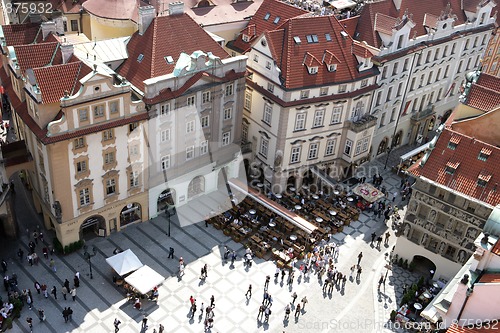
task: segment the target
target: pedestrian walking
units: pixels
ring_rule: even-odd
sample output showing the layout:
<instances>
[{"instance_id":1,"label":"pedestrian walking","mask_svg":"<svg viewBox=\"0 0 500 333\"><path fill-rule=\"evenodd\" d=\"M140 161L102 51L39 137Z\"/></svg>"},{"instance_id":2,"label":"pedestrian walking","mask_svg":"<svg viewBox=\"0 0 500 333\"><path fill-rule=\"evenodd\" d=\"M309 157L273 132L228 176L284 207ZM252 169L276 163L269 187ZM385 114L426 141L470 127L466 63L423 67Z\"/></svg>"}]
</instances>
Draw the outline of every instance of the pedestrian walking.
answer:
<instances>
[{"instance_id":1,"label":"pedestrian walking","mask_svg":"<svg viewBox=\"0 0 500 333\"><path fill-rule=\"evenodd\" d=\"M195 301L192 305L191 312L191 319L193 319L196 312L197 308L196 302Z\"/></svg>"},{"instance_id":2,"label":"pedestrian walking","mask_svg":"<svg viewBox=\"0 0 500 333\"><path fill-rule=\"evenodd\" d=\"M46 318L45 313L44 315L44 310L40 308L39 310L38 308L38 316L40 321L44 321Z\"/></svg>"},{"instance_id":3,"label":"pedestrian walking","mask_svg":"<svg viewBox=\"0 0 500 333\"><path fill-rule=\"evenodd\" d=\"M26 295L26 302L28 306L28 307L31 311L32 308L32 304L33 304L32 298L28 295Z\"/></svg>"},{"instance_id":4,"label":"pedestrian walking","mask_svg":"<svg viewBox=\"0 0 500 333\"><path fill-rule=\"evenodd\" d=\"M300 314L301 307L300 304L297 304L297 306L295 312L295 317L297 320Z\"/></svg>"},{"instance_id":5,"label":"pedestrian walking","mask_svg":"<svg viewBox=\"0 0 500 333\"><path fill-rule=\"evenodd\" d=\"M49 252L47 247L43 247L42 252L45 259L48 259L48 254Z\"/></svg>"},{"instance_id":6,"label":"pedestrian walking","mask_svg":"<svg viewBox=\"0 0 500 333\"><path fill-rule=\"evenodd\" d=\"M293 292L292 296L291 294L292 299L292 303L293 305L295 301L297 297L297 296L296 292Z\"/></svg>"},{"instance_id":7,"label":"pedestrian walking","mask_svg":"<svg viewBox=\"0 0 500 333\"><path fill-rule=\"evenodd\" d=\"M308 301L306 296L304 296L301 301L302 303L302 309L305 309L305 304L309 302Z\"/></svg>"},{"instance_id":8,"label":"pedestrian walking","mask_svg":"<svg viewBox=\"0 0 500 333\"><path fill-rule=\"evenodd\" d=\"M268 300L269 295L266 289L264 291L262 304L265 305L267 302L267 298Z\"/></svg>"},{"instance_id":9,"label":"pedestrian walking","mask_svg":"<svg viewBox=\"0 0 500 333\"><path fill-rule=\"evenodd\" d=\"M142 329L147 330L147 326L148 328L147 323L148 319L146 314L144 314L142 321Z\"/></svg>"},{"instance_id":10,"label":"pedestrian walking","mask_svg":"<svg viewBox=\"0 0 500 333\"><path fill-rule=\"evenodd\" d=\"M73 301L76 301L76 297L77 293L76 288L72 288L74 289L71 289L70 293L72 297Z\"/></svg>"},{"instance_id":11,"label":"pedestrian walking","mask_svg":"<svg viewBox=\"0 0 500 333\"><path fill-rule=\"evenodd\" d=\"M68 322L69 318L68 308L65 307L62 312L63 317L65 321L66 324Z\"/></svg>"},{"instance_id":12,"label":"pedestrian walking","mask_svg":"<svg viewBox=\"0 0 500 333\"><path fill-rule=\"evenodd\" d=\"M250 284L247 291L245 295L247 298L251 298L252 294L252 285Z\"/></svg>"},{"instance_id":13,"label":"pedestrian walking","mask_svg":"<svg viewBox=\"0 0 500 333\"><path fill-rule=\"evenodd\" d=\"M356 278L356 280L360 280L360 276L362 272L362 270L361 266L358 266Z\"/></svg>"},{"instance_id":14,"label":"pedestrian walking","mask_svg":"<svg viewBox=\"0 0 500 333\"><path fill-rule=\"evenodd\" d=\"M51 294L53 295L56 300L57 300L57 291L56 286L53 286L51 290Z\"/></svg>"},{"instance_id":15,"label":"pedestrian walking","mask_svg":"<svg viewBox=\"0 0 500 333\"><path fill-rule=\"evenodd\" d=\"M374 231L371 235L371 241L370 245L372 245L376 238L376 234Z\"/></svg>"},{"instance_id":16,"label":"pedestrian walking","mask_svg":"<svg viewBox=\"0 0 500 333\"><path fill-rule=\"evenodd\" d=\"M213 308L215 307L215 299L213 294L210 298L210 307Z\"/></svg>"},{"instance_id":17,"label":"pedestrian walking","mask_svg":"<svg viewBox=\"0 0 500 333\"><path fill-rule=\"evenodd\" d=\"M267 274L264 286L264 289L268 289L269 284L270 280L270 276L268 275Z\"/></svg>"},{"instance_id":18,"label":"pedestrian walking","mask_svg":"<svg viewBox=\"0 0 500 333\"><path fill-rule=\"evenodd\" d=\"M7 271L7 263L3 258L1 264L2 265L2 269L4 274L4 276Z\"/></svg>"},{"instance_id":19,"label":"pedestrian walking","mask_svg":"<svg viewBox=\"0 0 500 333\"><path fill-rule=\"evenodd\" d=\"M231 266L234 266L234 263L237 257L237 255L235 251L233 250L231 258Z\"/></svg>"},{"instance_id":20,"label":"pedestrian walking","mask_svg":"<svg viewBox=\"0 0 500 333\"><path fill-rule=\"evenodd\" d=\"M174 257L174 249L173 247L169 247L169 253L168 258L171 259L169 258L173 259Z\"/></svg>"},{"instance_id":21,"label":"pedestrian walking","mask_svg":"<svg viewBox=\"0 0 500 333\"><path fill-rule=\"evenodd\" d=\"M65 281L63 285L65 286L68 291L70 288L70 284L68 280L69 279L65 279Z\"/></svg>"},{"instance_id":22,"label":"pedestrian walking","mask_svg":"<svg viewBox=\"0 0 500 333\"><path fill-rule=\"evenodd\" d=\"M49 263L49 267L55 272L56 272L56 267L55 262L53 258L51 258Z\"/></svg>"},{"instance_id":23,"label":"pedestrian walking","mask_svg":"<svg viewBox=\"0 0 500 333\"><path fill-rule=\"evenodd\" d=\"M259 308L259 310L257 318L259 321L259 317L260 319L264 313L264 312L266 308L262 303Z\"/></svg>"},{"instance_id":24,"label":"pedestrian walking","mask_svg":"<svg viewBox=\"0 0 500 333\"><path fill-rule=\"evenodd\" d=\"M73 281L74 281L74 287L77 288L79 287L80 283L79 277L75 274Z\"/></svg>"},{"instance_id":25,"label":"pedestrian walking","mask_svg":"<svg viewBox=\"0 0 500 333\"><path fill-rule=\"evenodd\" d=\"M285 315L284 320L288 320L289 319L289 315L291 311L290 304L287 304L285 307Z\"/></svg>"},{"instance_id":26,"label":"pedestrian walking","mask_svg":"<svg viewBox=\"0 0 500 333\"><path fill-rule=\"evenodd\" d=\"M31 333L32 331L33 326L32 319L31 317L27 317L26 321L30 330Z\"/></svg>"},{"instance_id":27,"label":"pedestrian walking","mask_svg":"<svg viewBox=\"0 0 500 333\"><path fill-rule=\"evenodd\" d=\"M36 244L37 246L38 242L38 232L35 230L32 234L33 237Z\"/></svg>"},{"instance_id":28,"label":"pedestrian walking","mask_svg":"<svg viewBox=\"0 0 500 333\"><path fill-rule=\"evenodd\" d=\"M46 284L42 284L41 286L41 290L45 298L48 298L48 288Z\"/></svg>"},{"instance_id":29,"label":"pedestrian walking","mask_svg":"<svg viewBox=\"0 0 500 333\"><path fill-rule=\"evenodd\" d=\"M121 323L121 321L117 318L116 317L113 324L115 328L115 333L118 333L120 328L119 327Z\"/></svg>"},{"instance_id":30,"label":"pedestrian walking","mask_svg":"<svg viewBox=\"0 0 500 333\"><path fill-rule=\"evenodd\" d=\"M377 249L380 249L381 244L382 240L383 240L381 236L380 235L377 239L377 246L376 244Z\"/></svg>"},{"instance_id":31,"label":"pedestrian walking","mask_svg":"<svg viewBox=\"0 0 500 333\"><path fill-rule=\"evenodd\" d=\"M38 281L35 281L34 284L34 286L38 294L42 293L41 292L41 286Z\"/></svg>"},{"instance_id":32,"label":"pedestrian walking","mask_svg":"<svg viewBox=\"0 0 500 333\"><path fill-rule=\"evenodd\" d=\"M389 240L390 236L390 232L386 232L384 242L385 245L388 245Z\"/></svg>"},{"instance_id":33,"label":"pedestrian walking","mask_svg":"<svg viewBox=\"0 0 500 333\"><path fill-rule=\"evenodd\" d=\"M363 255L361 251L358 255L358 258L357 265L360 265L360 263L362 259Z\"/></svg>"},{"instance_id":34,"label":"pedestrian walking","mask_svg":"<svg viewBox=\"0 0 500 333\"><path fill-rule=\"evenodd\" d=\"M18 256L22 264L24 257L24 252L20 247L17 253Z\"/></svg>"},{"instance_id":35,"label":"pedestrian walking","mask_svg":"<svg viewBox=\"0 0 500 333\"><path fill-rule=\"evenodd\" d=\"M164 326L161 324L160 323L158 333L163 333L164 331Z\"/></svg>"},{"instance_id":36,"label":"pedestrian walking","mask_svg":"<svg viewBox=\"0 0 500 333\"><path fill-rule=\"evenodd\" d=\"M382 273L381 276L378 282L378 288L379 290L381 286L384 282L384 276Z\"/></svg>"},{"instance_id":37,"label":"pedestrian walking","mask_svg":"<svg viewBox=\"0 0 500 333\"><path fill-rule=\"evenodd\" d=\"M266 307L264 311L265 318L264 322L268 323L269 322L269 318L271 313L271 311L270 307Z\"/></svg>"},{"instance_id":38,"label":"pedestrian walking","mask_svg":"<svg viewBox=\"0 0 500 333\"><path fill-rule=\"evenodd\" d=\"M67 296L68 290L66 286L63 286L62 289L62 293L64 300L67 300Z\"/></svg>"}]
</instances>

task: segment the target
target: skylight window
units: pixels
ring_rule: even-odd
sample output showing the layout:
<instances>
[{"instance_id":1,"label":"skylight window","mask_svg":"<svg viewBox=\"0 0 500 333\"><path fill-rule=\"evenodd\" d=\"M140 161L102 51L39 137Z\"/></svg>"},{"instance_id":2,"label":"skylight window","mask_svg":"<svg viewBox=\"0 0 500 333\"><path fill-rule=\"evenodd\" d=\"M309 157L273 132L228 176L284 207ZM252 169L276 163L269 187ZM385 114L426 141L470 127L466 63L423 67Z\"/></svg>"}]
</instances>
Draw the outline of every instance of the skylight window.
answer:
<instances>
[{"instance_id":1,"label":"skylight window","mask_svg":"<svg viewBox=\"0 0 500 333\"><path fill-rule=\"evenodd\" d=\"M318 43L318 36L316 35L306 35L307 42L310 43Z\"/></svg>"},{"instance_id":2,"label":"skylight window","mask_svg":"<svg viewBox=\"0 0 500 333\"><path fill-rule=\"evenodd\" d=\"M293 37L295 43L297 44L301 44L301 40L300 37L296 36Z\"/></svg>"},{"instance_id":3,"label":"skylight window","mask_svg":"<svg viewBox=\"0 0 500 333\"><path fill-rule=\"evenodd\" d=\"M325 37L327 41L331 41L332 40L330 34L326 33L328 34L325 34Z\"/></svg>"},{"instance_id":4,"label":"skylight window","mask_svg":"<svg viewBox=\"0 0 500 333\"><path fill-rule=\"evenodd\" d=\"M168 56L164 57L164 58L168 65L169 64L173 64L174 62L174 60L172 56Z\"/></svg>"},{"instance_id":5,"label":"skylight window","mask_svg":"<svg viewBox=\"0 0 500 333\"><path fill-rule=\"evenodd\" d=\"M274 19L273 23L276 24L280 21L280 17L278 16Z\"/></svg>"},{"instance_id":6,"label":"skylight window","mask_svg":"<svg viewBox=\"0 0 500 333\"><path fill-rule=\"evenodd\" d=\"M144 57L144 56L141 52L137 58L137 62L140 63L141 63Z\"/></svg>"},{"instance_id":7,"label":"skylight window","mask_svg":"<svg viewBox=\"0 0 500 333\"><path fill-rule=\"evenodd\" d=\"M270 17L270 13L269 12L265 14L267 15L264 16L264 20L266 20L267 21Z\"/></svg>"}]
</instances>

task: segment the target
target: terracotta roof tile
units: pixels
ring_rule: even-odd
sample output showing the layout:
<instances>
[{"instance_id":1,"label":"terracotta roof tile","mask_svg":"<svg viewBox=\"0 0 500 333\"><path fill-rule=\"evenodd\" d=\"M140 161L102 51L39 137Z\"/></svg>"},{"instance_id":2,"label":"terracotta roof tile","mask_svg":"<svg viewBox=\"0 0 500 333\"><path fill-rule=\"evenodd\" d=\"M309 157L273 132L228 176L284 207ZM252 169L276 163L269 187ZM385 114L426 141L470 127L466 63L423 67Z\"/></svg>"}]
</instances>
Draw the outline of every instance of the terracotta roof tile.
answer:
<instances>
[{"instance_id":1,"label":"terracotta roof tile","mask_svg":"<svg viewBox=\"0 0 500 333\"><path fill-rule=\"evenodd\" d=\"M465 104L471 107L484 111L490 111L500 106L500 93L486 87L481 86L476 83L473 83L470 89L466 99ZM498 84L497 89L500 87Z\"/></svg>"},{"instance_id":2,"label":"terracotta roof tile","mask_svg":"<svg viewBox=\"0 0 500 333\"><path fill-rule=\"evenodd\" d=\"M287 19L308 13L307 11L278 0L264 0L257 11L250 20L247 27L253 26L255 31L247 31L246 27L237 38L231 44L231 46L237 49L242 53L247 52L251 47L252 41L266 31L271 31L276 29ZM244 42L242 38L242 34L246 34L250 37L249 42ZM274 23L278 16L279 18L278 22Z\"/></svg>"},{"instance_id":3,"label":"terracotta roof tile","mask_svg":"<svg viewBox=\"0 0 500 333\"><path fill-rule=\"evenodd\" d=\"M216 42L191 18L186 14L181 15L167 16L160 16L156 17L142 36L137 32L133 34L127 46L128 58L119 69L119 73L142 91L144 88L143 80L168 74L173 72L177 60L182 52L190 54L195 51L200 50L206 53L210 52L222 59L230 57L226 51ZM173 64L168 64L165 59L166 56L171 56L174 60Z\"/></svg>"},{"instance_id":4,"label":"terracotta roof tile","mask_svg":"<svg viewBox=\"0 0 500 333\"><path fill-rule=\"evenodd\" d=\"M353 39L347 34L342 35L343 27L333 15L327 16L313 16L307 14L289 19L281 26L279 30L266 35L269 39L269 47L276 63L280 67L285 88L291 89L352 81L373 75L374 71L357 72L358 62L352 52ZM303 63L306 54L322 60L327 49L335 55L340 63L335 71L329 72L325 62L319 67L317 74L310 74ZM300 38L301 42L297 44L295 36ZM316 43L311 36L318 38ZM331 40L327 40L327 33Z\"/></svg>"},{"instance_id":5,"label":"terracotta roof tile","mask_svg":"<svg viewBox=\"0 0 500 333\"><path fill-rule=\"evenodd\" d=\"M480 278L479 282L482 283L500 283L500 273L486 273Z\"/></svg>"},{"instance_id":6,"label":"terracotta roof tile","mask_svg":"<svg viewBox=\"0 0 500 333\"><path fill-rule=\"evenodd\" d=\"M493 253L497 255L500 255L500 240L499 238L493 247L491 251Z\"/></svg>"},{"instance_id":7,"label":"terracotta roof tile","mask_svg":"<svg viewBox=\"0 0 500 333\"><path fill-rule=\"evenodd\" d=\"M89 67L82 62L76 62L33 69L36 80L42 96L42 103L47 104L59 102L64 95L65 91L68 91L70 95L76 93L80 87L80 79L81 79L92 71Z\"/></svg>"},{"instance_id":8,"label":"terracotta roof tile","mask_svg":"<svg viewBox=\"0 0 500 333\"><path fill-rule=\"evenodd\" d=\"M393 17L386 15L382 13L376 13L375 17L375 21L374 30L388 35L392 35L392 29L396 27L400 22L398 18Z\"/></svg>"},{"instance_id":9,"label":"terracotta roof tile","mask_svg":"<svg viewBox=\"0 0 500 333\"><path fill-rule=\"evenodd\" d=\"M59 10L64 13L79 13L79 12L82 7L82 4L87 0L50 0L51 5L52 4L54 11L55 9ZM102 6L105 7L107 6Z\"/></svg>"},{"instance_id":10,"label":"terracotta roof tile","mask_svg":"<svg viewBox=\"0 0 500 333\"><path fill-rule=\"evenodd\" d=\"M50 42L48 43L21 45L14 47L18 63L20 67L21 73L24 73L26 69L31 68L31 69L51 65L62 64L62 55L60 51L60 47L59 43L55 42Z\"/></svg>"},{"instance_id":11,"label":"terracotta roof tile","mask_svg":"<svg viewBox=\"0 0 500 333\"><path fill-rule=\"evenodd\" d=\"M500 192L495 188L500 181L500 174L497 169L500 164L500 148L488 143L477 140L471 137L454 131L449 127L443 130L438 139L435 147L431 152L427 160L422 167L421 161L409 168L409 171L416 176L422 176L466 195L487 203L493 206L500 204ZM480 175L491 175L484 187L478 185L478 179ZM485 161L478 158L479 154L484 149L491 151L491 155ZM447 144L452 140L458 143L454 149L450 149ZM446 168L448 165L456 169L453 174L447 173ZM460 140L456 139L460 136Z\"/></svg>"},{"instance_id":12,"label":"terracotta roof tile","mask_svg":"<svg viewBox=\"0 0 500 333\"><path fill-rule=\"evenodd\" d=\"M13 46L29 44L34 43L38 38L42 37L40 26L40 23L24 23L22 24L2 25L2 28L7 46Z\"/></svg>"},{"instance_id":13,"label":"terracotta roof tile","mask_svg":"<svg viewBox=\"0 0 500 333\"><path fill-rule=\"evenodd\" d=\"M499 91L500 89L500 77L491 75L487 73L483 72L482 72L479 77L476 83L478 85L488 88L492 90Z\"/></svg>"},{"instance_id":14,"label":"terracotta roof tile","mask_svg":"<svg viewBox=\"0 0 500 333\"><path fill-rule=\"evenodd\" d=\"M437 17L443 15L456 15L455 26L466 22L466 17L461 5L462 0L401 0L400 10L396 9L393 0L373 0L375 1L366 2L361 11L356 32L358 33L356 40L365 41L370 45L381 48L381 40L377 33L377 16L382 15L402 19L406 11L411 16L411 20L416 24L411 33L412 38L415 32L418 37L427 34L425 27L426 14L430 14ZM387 31L387 25L384 20L384 24L378 23L383 31ZM478 3L483 0L471 0L471 2ZM449 11L447 5L450 4Z\"/></svg>"}]
</instances>

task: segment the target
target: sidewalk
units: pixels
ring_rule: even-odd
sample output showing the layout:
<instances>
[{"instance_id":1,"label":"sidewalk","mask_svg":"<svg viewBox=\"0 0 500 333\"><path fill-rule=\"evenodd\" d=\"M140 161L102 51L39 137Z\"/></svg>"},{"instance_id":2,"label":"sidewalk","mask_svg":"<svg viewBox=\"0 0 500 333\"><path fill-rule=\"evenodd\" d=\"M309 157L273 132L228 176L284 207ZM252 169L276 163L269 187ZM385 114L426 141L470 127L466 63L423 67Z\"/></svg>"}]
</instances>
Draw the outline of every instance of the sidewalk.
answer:
<instances>
[{"instance_id":1,"label":"sidewalk","mask_svg":"<svg viewBox=\"0 0 500 333\"><path fill-rule=\"evenodd\" d=\"M377 235L385 233L387 228L381 220L374 220L372 214L363 212L358 221L354 222L341 233L333 236L332 241L342 245L336 268L349 276L349 267L356 263L358 252L363 251L362 272L360 283L348 281L344 292L336 290L330 295L322 293L322 287L316 275L304 278L296 271L293 289L272 280L268 289L274 300L269 323L257 322L258 308L262 300L263 287L266 275L275 275L275 264L257 259L250 269L244 267L241 259L244 253L242 245L233 241L211 226L205 227L204 223L191 224L181 227L172 220L170 239L166 234L168 226L165 218L161 216L144 223L132 225L106 238L96 238L88 242L89 247L96 246L99 254L92 258L93 279L89 279L89 265L81 251L55 258L57 272L50 271L47 260L40 258L40 265L30 267L26 261L20 263L15 254L20 245L27 254L28 233L22 232L21 242L3 250L2 254L9 263L9 274L14 272L18 275L19 289L31 288L34 298L33 312L23 309L21 318L15 321L13 332L29 332L25 320L28 315L34 318L34 332L40 333L51 332L113 332L113 322L116 317L122 322L120 332L139 332L143 313L148 313L149 333L162 322L168 332L203 332L203 319L199 318L201 302L208 305L211 294L215 296L215 312L213 332L245 333L250 332L330 332L337 331L357 333L373 332L375 323L386 322L390 312L396 305L402 284L411 283L412 277L396 269L389 273L385 292L387 297L380 302L376 284L384 266L384 253L390 250L397 240L391 230L390 244L379 251L370 246L370 234L375 231ZM123 290L111 283L113 274L105 259L113 254L115 247L133 250L142 262L167 278L159 290L159 303L143 302L143 311L137 311L126 300ZM300 301L306 295L309 301L297 322L293 318L293 311L289 322L283 322L285 304L291 301L291 294L295 290ZM72 282L75 271L81 273L81 283L78 289L76 302L62 299L61 286L66 278ZM57 300L37 295L33 287L35 278L51 287L55 285L59 292ZM387 190L391 193L399 188L399 178L388 170L381 171ZM22 224L31 229L36 224L37 214L29 211L25 205L17 207L25 214L20 217ZM239 259L232 268L221 260L224 245L237 251ZM214 193L199 199L199 211L210 210L215 195L223 195ZM193 320L189 319L189 298L192 294L197 299L198 311ZM71 306L74 312L72 322L64 323L61 312L65 306ZM186 263L185 275L181 280L176 277L179 256L183 257ZM208 266L208 277L205 283L199 280L200 270L205 262ZM45 310L47 321L42 323L38 321L35 310L40 307ZM253 287L253 297L246 301L245 293L250 283ZM175 247L175 259L167 259L169 246ZM377 160L370 163L383 170L383 165ZM42 247L39 243L36 250L40 255ZM15 191L18 197L23 196L22 191ZM7 294L3 290L0 295L5 299ZM373 325L366 325L367 321L372 321Z\"/></svg>"}]
</instances>

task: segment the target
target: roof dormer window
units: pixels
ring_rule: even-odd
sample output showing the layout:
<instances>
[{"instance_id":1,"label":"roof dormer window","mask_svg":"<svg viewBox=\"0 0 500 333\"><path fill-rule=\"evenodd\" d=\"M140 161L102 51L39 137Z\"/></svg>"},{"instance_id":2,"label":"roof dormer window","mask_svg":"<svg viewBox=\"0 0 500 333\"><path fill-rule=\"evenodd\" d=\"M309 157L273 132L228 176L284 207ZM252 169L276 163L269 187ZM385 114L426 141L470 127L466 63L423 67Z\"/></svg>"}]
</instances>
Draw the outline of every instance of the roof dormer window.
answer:
<instances>
[{"instance_id":1,"label":"roof dormer window","mask_svg":"<svg viewBox=\"0 0 500 333\"><path fill-rule=\"evenodd\" d=\"M450 162L449 161L446 165L445 172L451 175L455 175L454 174L460 164L459 162L454 163Z\"/></svg>"},{"instance_id":2,"label":"roof dormer window","mask_svg":"<svg viewBox=\"0 0 500 333\"><path fill-rule=\"evenodd\" d=\"M482 187L486 187L487 183L488 183L492 176L491 174L480 173L478 176L477 183L478 186Z\"/></svg>"},{"instance_id":3,"label":"roof dormer window","mask_svg":"<svg viewBox=\"0 0 500 333\"><path fill-rule=\"evenodd\" d=\"M478 156L478 159L482 161L486 161L490 155L492 151L486 148L482 148Z\"/></svg>"},{"instance_id":4,"label":"roof dormer window","mask_svg":"<svg viewBox=\"0 0 500 333\"><path fill-rule=\"evenodd\" d=\"M328 71L331 72L335 72L337 68L337 64L329 64L328 67Z\"/></svg>"},{"instance_id":5,"label":"roof dormer window","mask_svg":"<svg viewBox=\"0 0 500 333\"><path fill-rule=\"evenodd\" d=\"M317 74L318 72L318 67L308 67L308 70L309 74Z\"/></svg>"},{"instance_id":6,"label":"roof dormer window","mask_svg":"<svg viewBox=\"0 0 500 333\"><path fill-rule=\"evenodd\" d=\"M454 136L452 137L451 137L449 142L448 143L447 147L450 149L455 150L458 145L460 141L460 137L458 136Z\"/></svg>"},{"instance_id":7,"label":"roof dormer window","mask_svg":"<svg viewBox=\"0 0 500 333\"><path fill-rule=\"evenodd\" d=\"M243 41L248 43L250 38L249 37L248 35L244 34L243 33L242 38Z\"/></svg>"}]
</instances>

